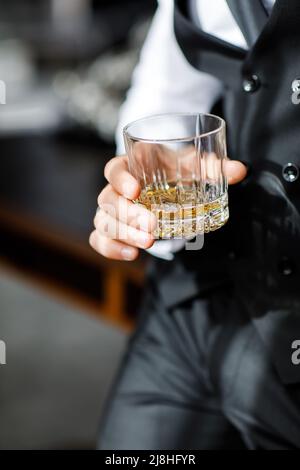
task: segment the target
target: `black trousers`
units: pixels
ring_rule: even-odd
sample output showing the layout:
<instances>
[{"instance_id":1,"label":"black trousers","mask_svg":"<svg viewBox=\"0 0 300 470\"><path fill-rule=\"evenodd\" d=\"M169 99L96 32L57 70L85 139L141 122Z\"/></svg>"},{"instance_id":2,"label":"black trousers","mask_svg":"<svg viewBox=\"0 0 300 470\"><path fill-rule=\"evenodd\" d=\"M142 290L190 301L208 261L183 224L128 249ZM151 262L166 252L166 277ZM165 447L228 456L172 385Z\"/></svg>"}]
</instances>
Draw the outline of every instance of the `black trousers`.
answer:
<instances>
[{"instance_id":1,"label":"black trousers","mask_svg":"<svg viewBox=\"0 0 300 470\"><path fill-rule=\"evenodd\" d=\"M136 331L129 341L128 348L107 405L100 429L99 449L132 450L225 449L289 449L300 448L300 384L284 385L273 366L272 361L254 326L245 313L242 303L236 299L233 289L224 286L169 310L164 307L154 286L150 284Z\"/></svg>"}]
</instances>

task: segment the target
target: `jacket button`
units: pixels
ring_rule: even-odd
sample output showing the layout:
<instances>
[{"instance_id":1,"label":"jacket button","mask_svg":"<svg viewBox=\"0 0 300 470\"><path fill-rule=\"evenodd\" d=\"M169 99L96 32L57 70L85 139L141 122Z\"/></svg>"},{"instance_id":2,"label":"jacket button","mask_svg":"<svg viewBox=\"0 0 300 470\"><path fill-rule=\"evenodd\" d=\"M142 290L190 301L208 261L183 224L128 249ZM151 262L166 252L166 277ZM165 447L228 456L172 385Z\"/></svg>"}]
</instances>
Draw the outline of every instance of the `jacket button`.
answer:
<instances>
[{"instance_id":1,"label":"jacket button","mask_svg":"<svg viewBox=\"0 0 300 470\"><path fill-rule=\"evenodd\" d=\"M290 259L286 257L282 257L278 265L279 272L283 275L286 276L290 276L293 272L294 270L294 266Z\"/></svg>"},{"instance_id":2,"label":"jacket button","mask_svg":"<svg viewBox=\"0 0 300 470\"><path fill-rule=\"evenodd\" d=\"M243 80L243 90L247 93L252 93L258 90L260 86L260 82L258 76L256 75L252 75L252 76Z\"/></svg>"},{"instance_id":3,"label":"jacket button","mask_svg":"<svg viewBox=\"0 0 300 470\"><path fill-rule=\"evenodd\" d=\"M288 182L293 182L297 180L299 176L299 170L298 166L292 163L287 163L282 169L282 175L284 179Z\"/></svg>"}]
</instances>

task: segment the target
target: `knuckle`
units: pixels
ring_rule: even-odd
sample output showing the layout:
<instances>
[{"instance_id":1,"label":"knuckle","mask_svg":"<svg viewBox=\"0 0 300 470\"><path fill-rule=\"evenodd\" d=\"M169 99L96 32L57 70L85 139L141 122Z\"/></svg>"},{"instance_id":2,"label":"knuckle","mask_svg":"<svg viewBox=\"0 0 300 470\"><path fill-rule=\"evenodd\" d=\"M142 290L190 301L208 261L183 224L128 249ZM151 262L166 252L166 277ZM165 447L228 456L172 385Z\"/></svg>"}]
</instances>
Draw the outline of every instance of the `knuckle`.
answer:
<instances>
[{"instance_id":1,"label":"knuckle","mask_svg":"<svg viewBox=\"0 0 300 470\"><path fill-rule=\"evenodd\" d=\"M96 214L93 220L93 225L96 229L97 227L97 214Z\"/></svg>"},{"instance_id":2,"label":"knuckle","mask_svg":"<svg viewBox=\"0 0 300 470\"><path fill-rule=\"evenodd\" d=\"M126 169L128 166L128 159L126 155L121 155L123 156L118 156L114 157L106 163L104 170L104 175L107 180L110 181L111 177L112 170L118 166L121 170L125 162L125 164Z\"/></svg>"},{"instance_id":3,"label":"knuckle","mask_svg":"<svg viewBox=\"0 0 300 470\"><path fill-rule=\"evenodd\" d=\"M98 231L106 221L108 217L108 214L101 208L99 208L94 218L94 226Z\"/></svg>"},{"instance_id":4,"label":"knuckle","mask_svg":"<svg viewBox=\"0 0 300 470\"><path fill-rule=\"evenodd\" d=\"M104 203L105 203L107 196L112 187L111 187L110 183L103 188L98 197L97 200L99 206Z\"/></svg>"},{"instance_id":5,"label":"knuckle","mask_svg":"<svg viewBox=\"0 0 300 470\"><path fill-rule=\"evenodd\" d=\"M89 244L95 251L96 249L96 232L94 231L90 234L89 239Z\"/></svg>"},{"instance_id":6,"label":"knuckle","mask_svg":"<svg viewBox=\"0 0 300 470\"><path fill-rule=\"evenodd\" d=\"M104 175L107 180L109 180L112 167L114 165L115 161L115 157L111 159L106 163L106 164L104 168Z\"/></svg>"},{"instance_id":7,"label":"knuckle","mask_svg":"<svg viewBox=\"0 0 300 470\"><path fill-rule=\"evenodd\" d=\"M109 258L111 255L111 242L108 238L104 237L101 237L101 239L99 243L99 251L104 257Z\"/></svg>"}]
</instances>

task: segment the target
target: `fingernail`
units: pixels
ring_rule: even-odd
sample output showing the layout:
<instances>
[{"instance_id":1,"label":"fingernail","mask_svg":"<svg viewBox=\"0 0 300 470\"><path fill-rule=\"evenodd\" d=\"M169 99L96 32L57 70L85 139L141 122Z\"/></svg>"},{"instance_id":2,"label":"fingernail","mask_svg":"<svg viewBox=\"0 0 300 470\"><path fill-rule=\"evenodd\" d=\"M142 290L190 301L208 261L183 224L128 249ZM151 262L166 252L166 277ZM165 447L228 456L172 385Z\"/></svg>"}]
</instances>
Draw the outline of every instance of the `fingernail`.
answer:
<instances>
[{"instance_id":1,"label":"fingernail","mask_svg":"<svg viewBox=\"0 0 300 470\"><path fill-rule=\"evenodd\" d=\"M135 256L135 250L125 247L127 248L122 248L121 253L123 259L126 260L133 260Z\"/></svg>"},{"instance_id":2,"label":"fingernail","mask_svg":"<svg viewBox=\"0 0 300 470\"><path fill-rule=\"evenodd\" d=\"M124 183L122 186L123 195L128 199L132 199L132 195L133 191L132 185L128 184L129 183Z\"/></svg>"}]
</instances>

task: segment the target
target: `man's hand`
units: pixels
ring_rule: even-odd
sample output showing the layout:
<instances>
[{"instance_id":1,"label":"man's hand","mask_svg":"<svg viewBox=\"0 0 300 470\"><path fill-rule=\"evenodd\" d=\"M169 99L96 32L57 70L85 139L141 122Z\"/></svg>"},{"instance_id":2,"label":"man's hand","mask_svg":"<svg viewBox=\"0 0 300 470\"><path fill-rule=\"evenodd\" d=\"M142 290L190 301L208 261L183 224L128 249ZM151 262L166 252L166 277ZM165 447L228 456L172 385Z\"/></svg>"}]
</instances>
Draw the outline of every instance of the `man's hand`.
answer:
<instances>
[{"instance_id":1,"label":"man's hand","mask_svg":"<svg viewBox=\"0 0 300 470\"><path fill-rule=\"evenodd\" d=\"M152 234L156 225L156 217L151 212L131 201L139 197L141 189L137 180L128 171L128 156L118 156L110 160L105 167L105 176L109 183L101 192L98 198L98 209L94 221L95 229L90 236L90 244L97 252L110 259L123 260L132 260L137 259L139 248L147 249L152 246L155 240ZM240 182L245 178L247 171L246 166L238 161L228 160L224 160L223 169L229 184L234 184Z\"/></svg>"}]
</instances>

